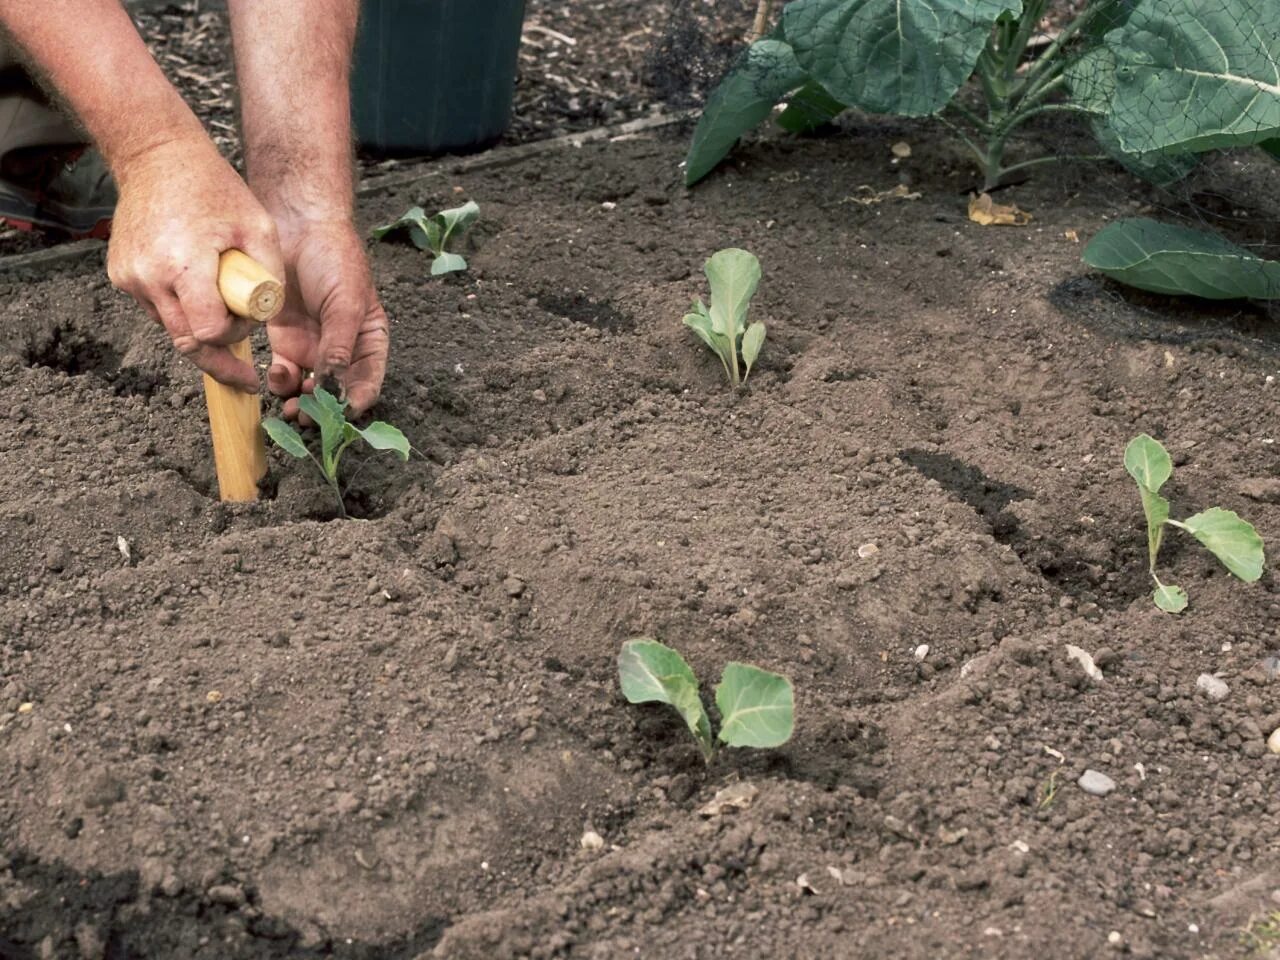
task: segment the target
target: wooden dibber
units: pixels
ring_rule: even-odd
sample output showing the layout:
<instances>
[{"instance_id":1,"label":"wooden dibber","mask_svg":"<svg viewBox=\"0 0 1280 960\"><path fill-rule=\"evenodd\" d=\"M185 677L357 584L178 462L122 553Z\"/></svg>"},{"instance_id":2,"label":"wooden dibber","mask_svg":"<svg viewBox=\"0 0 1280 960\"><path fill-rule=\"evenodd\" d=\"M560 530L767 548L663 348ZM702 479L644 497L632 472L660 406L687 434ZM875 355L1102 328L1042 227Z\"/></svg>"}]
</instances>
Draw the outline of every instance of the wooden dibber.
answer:
<instances>
[{"instance_id":1,"label":"wooden dibber","mask_svg":"<svg viewBox=\"0 0 1280 960\"><path fill-rule=\"evenodd\" d=\"M246 502L258 499L258 485L267 469L259 397L222 384L205 374L204 383L221 501ZM283 283L242 251L231 249L220 254L218 289L229 311L236 316L264 323L276 316L284 306L285 294ZM247 338L229 347L238 359L252 364L251 341Z\"/></svg>"}]
</instances>

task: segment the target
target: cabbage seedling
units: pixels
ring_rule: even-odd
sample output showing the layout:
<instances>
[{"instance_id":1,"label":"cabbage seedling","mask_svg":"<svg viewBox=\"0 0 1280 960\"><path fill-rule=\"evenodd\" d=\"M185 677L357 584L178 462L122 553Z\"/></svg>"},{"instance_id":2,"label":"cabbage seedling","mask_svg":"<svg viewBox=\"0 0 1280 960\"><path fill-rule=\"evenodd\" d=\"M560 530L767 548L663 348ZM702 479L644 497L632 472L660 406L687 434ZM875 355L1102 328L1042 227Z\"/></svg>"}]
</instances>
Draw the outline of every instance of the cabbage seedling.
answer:
<instances>
[{"instance_id":1,"label":"cabbage seedling","mask_svg":"<svg viewBox=\"0 0 1280 960\"><path fill-rule=\"evenodd\" d=\"M346 401L340 401L327 391L317 386L313 394L299 397L299 409L318 424L321 433L320 458L315 457L294 426L278 418L265 418L262 425L275 444L296 458L312 460L335 493L341 516L346 516L342 489L339 482L339 469L342 455L354 442L362 440L375 450L392 450L405 462L409 457L409 443L401 431L388 423L376 421L361 429L350 423L345 416Z\"/></svg>"},{"instance_id":2,"label":"cabbage seedling","mask_svg":"<svg viewBox=\"0 0 1280 960\"><path fill-rule=\"evenodd\" d=\"M1172 462L1164 446L1148 435L1142 434L1130 442L1125 452L1124 461L1126 469L1138 485L1147 524L1149 569L1156 588L1153 598L1156 605L1165 612L1178 613L1187 608L1188 596L1180 586L1162 583L1156 572L1157 557L1166 527L1173 527L1189 533L1212 552L1233 575L1246 582L1256 582L1261 576L1264 563L1264 544L1254 527L1232 511L1214 507L1181 521L1170 519L1170 502L1158 492L1172 474Z\"/></svg>"},{"instance_id":3,"label":"cabbage seedling","mask_svg":"<svg viewBox=\"0 0 1280 960\"><path fill-rule=\"evenodd\" d=\"M705 270L711 289L711 307L707 307L700 298L695 299L692 312L682 319L719 357L730 382L735 387L745 382L765 340L766 326L758 321L747 326L746 319L749 303L759 284L762 273L757 258L745 250L730 248L718 252L706 261Z\"/></svg>"},{"instance_id":4,"label":"cabbage seedling","mask_svg":"<svg viewBox=\"0 0 1280 960\"><path fill-rule=\"evenodd\" d=\"M793 732L794 700L792 684L787 678L751 665L733 662L727 664L715 692L715 702L722 719L717 741L729 746L765 748L779 747L789 740ZM636 639L623 644L618 663L620 688L627 700L633 704L656 702L668 704L680 714L701 749L704 760L709 763L714 756L715 748L710 721L702 702L696 678L685 660L672 648L652 639Z\"/></svg>"},{"instance_id":5,"label":"cabbage seedling","mask_svg":"<svg viewBox=\"0 0 1280 960\"><path fill-rule=\"evenodd\" d=\"M446 248L452 236L463 234L479 217L479 206L472 200L461 206L444 210L429 218L422 207L414 206L394 222L374 228L370 234L376 239L381 239L390 233L406 228L414 245L421 250L428 250L435 255L431 268L431 274L435 276L467 269L467 262L460 254L448 252Z\"/></svg>"}]
</instances>

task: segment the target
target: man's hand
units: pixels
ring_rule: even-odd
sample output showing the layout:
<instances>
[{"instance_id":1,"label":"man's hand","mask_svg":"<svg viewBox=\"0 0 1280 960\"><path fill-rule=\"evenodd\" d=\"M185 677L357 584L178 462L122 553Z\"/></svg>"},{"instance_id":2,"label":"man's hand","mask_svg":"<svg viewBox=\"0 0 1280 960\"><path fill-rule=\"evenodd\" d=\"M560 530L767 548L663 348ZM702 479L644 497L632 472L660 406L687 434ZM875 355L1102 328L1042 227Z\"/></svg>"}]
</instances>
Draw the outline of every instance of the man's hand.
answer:
<instances>
[{"instance_id":1,"label":"man's hand","mask_svg":"<svg viewBox=\"0 0 1280 960\"><path fill-rule=\"evenodd\" d=\"M113 284L133 296L167 331L177 349L218 381L255 393L260 385L252 366L236 359L226 347L249 335L250 323L230 316L216 286L219 256L226 249L239 248L279 277L285 275L274 221L244 183L205 137L164 142L117 164L120 193L108 254L108 272Z\"/></svg>"},{"instance_id":2,"label":"man's hand","mask_svg":"<svg viewBox=\"0 0 1280 960\"><path fill-rule=\"evenodd\" d=\"M286 418L298 415L297 395L332 377L341 384L354 416L366 412L378 398L385 373L388 349L388 320L374 289L364 247L350 220L310 220L282 218L278 223L287 270L289 297L284 312L267 326L273 355L267 381L272 393L289 398L284 407Z\"/></svg>"}]
</instances>

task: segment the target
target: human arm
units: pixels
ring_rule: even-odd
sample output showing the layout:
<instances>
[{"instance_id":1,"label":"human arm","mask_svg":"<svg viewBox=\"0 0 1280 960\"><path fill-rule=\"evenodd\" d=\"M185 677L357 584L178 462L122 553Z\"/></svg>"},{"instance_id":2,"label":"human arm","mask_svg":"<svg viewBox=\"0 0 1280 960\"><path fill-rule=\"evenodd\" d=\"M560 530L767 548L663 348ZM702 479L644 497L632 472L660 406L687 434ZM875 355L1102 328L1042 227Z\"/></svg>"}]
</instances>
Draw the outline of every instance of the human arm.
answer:
<instances>
[{"instance_id":1,"label":"human arm","mask_svg":"<svg viewBox=\"0 0 1280 960\"><path fill-rule=\"evenodd\" d=\"M48 85L57 91L101 150L117 182L120 194L108 256L108 270L114 284L134 296L152 317L163 324L178 349L220 380L254 391L258 380L251 366L235 359L225 345L244 337L248 327L228 315L215 286L219 253L238 246L278 274L282 266L273 220L211 143L199 122L154 62L119 0L0 0L0 23Z\"/></svg>"},{"instance_id":2,"label":"human arm","mask_svg":"<svg viewBox=\"0 0 1280 960\"><path fill-rule=\"evenodd\" d=\"M306 372L340 381L355 413L364 413L377 399L385 372L388 344L388 321L375 292L363 243L354 223L354 171L351 138L349 75L359 0L228 0L240 90L248 183L275 220L289 276L290 299L284 314L268 326L274 355L267 382L274 393L291 398L312 386ZM286 415L296 415L296 399L286 403Z\"/></svg>"}]
</instances>

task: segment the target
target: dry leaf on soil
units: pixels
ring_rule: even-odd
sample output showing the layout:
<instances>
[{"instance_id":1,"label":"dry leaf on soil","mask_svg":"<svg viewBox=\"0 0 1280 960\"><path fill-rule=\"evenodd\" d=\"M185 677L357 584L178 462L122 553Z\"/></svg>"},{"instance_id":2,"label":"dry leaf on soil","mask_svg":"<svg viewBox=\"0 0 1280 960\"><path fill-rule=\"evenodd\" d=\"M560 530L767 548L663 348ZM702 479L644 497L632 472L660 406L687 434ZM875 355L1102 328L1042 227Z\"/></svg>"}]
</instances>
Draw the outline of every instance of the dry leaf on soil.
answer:
<instances>
[{"instance_id":1,"label":"dry leaf on soil","mask_svg":"<svg viewBox=\"0 0 1280 960\"><path fill-rule=\"evenodd\" d=\"M749 783L737 783L726 787L718 791L712 800L699 809L699 814L704 817L714 817L749 807L759 793L758 788Z\"/></svg>"},{"instance_id":2,"label":"dry leaf on soil","mask_svg":"<svg viewBox=\"0 0 1280 960\"><path fill-rule=\"evenodd\" d=\"M984 226L998 225L1025 226L1031 222L1033 216L1014 205L997 204L987 192L980 195L971 195L969 203L969 220Z\"/></svg>"}]
</instances>

